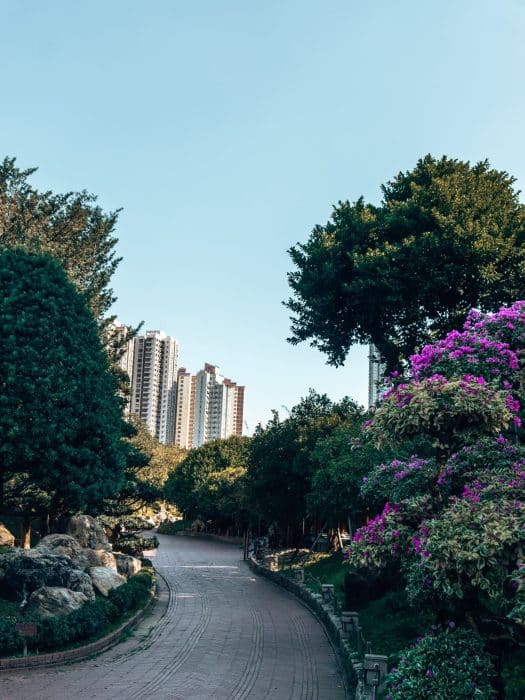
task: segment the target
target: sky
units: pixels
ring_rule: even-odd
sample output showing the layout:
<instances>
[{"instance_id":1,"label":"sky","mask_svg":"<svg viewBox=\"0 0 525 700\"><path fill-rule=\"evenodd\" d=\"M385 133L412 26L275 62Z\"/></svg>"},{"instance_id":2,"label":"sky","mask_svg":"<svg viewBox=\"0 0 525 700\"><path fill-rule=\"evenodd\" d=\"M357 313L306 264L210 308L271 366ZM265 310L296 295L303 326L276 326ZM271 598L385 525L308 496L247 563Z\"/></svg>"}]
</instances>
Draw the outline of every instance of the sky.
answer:
<instances>
[{"instance_id":1,"label":"sky","mask_svg":"<svg viewBox=\"0 0 525 700\"><path fill-rule=\"evenodd\" d=\"M69 0L0 0L2 87L0 93L0 157L16 157L19 168L39 166L31 181L37 188L58 192L88 190L106 212L121 208L116 234L121 262L112 284L118 300L112 309L121 322L164 331L180 341L180 364L195 373L207 362L219 365L222 373L246 387L245 417L249 433L276 408L283 415L313 388L337 401L347 394L363 405L367 403L367 348L353 348L344 367L328 367L325 356L314 347L288 345L289 312L281 303L291 296L286 277L293 268L287 249L307 239L314 225L326 223L336 202L363 197L376 205L381 199L380 186L399 172L409 170L428 152L476 162L488 158L492 166L516 176L518 188L525 188L524 128L525 0L372 0L150 0L92 0L80 3Z\"/></svg>"}]
</instances>

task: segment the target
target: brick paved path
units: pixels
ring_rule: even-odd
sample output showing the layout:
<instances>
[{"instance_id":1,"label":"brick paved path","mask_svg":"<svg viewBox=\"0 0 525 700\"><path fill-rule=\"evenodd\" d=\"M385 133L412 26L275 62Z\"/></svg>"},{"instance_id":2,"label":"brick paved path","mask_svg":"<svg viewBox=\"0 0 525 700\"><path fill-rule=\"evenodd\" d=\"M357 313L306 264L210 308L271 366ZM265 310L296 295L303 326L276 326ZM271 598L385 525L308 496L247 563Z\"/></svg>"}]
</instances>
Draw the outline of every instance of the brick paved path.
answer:
<instances>
[{"instance_id":1,"label":"brick paved path","mask_svg":"<svg viewBox=\"0 0 525 700\"><path fill-rule=\"evenodd\" d=\"M334 654L322 628L310 612L293 597L263 578L255 577L241 558L241 550L235 546L191 538L158 536L162 544L152 558L165 581L161 581L160 600L151 614L143 620L129 639L91 660L58 667L2 672L0 676L0 700L226 700L344 700L345 694Z\"/></svg>"}]
</instances>

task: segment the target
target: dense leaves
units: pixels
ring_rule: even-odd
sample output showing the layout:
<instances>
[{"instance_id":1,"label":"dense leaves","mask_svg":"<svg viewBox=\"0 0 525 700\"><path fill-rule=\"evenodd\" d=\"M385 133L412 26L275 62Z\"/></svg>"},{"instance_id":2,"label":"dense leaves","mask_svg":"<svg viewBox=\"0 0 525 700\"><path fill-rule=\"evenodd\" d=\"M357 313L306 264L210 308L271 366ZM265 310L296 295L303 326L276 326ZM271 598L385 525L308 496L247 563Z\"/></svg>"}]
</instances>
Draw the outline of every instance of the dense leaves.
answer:
<instances>
[{"instance_id":1,"label":"dense leaves","mask_svg":"<svg viewBox=\"0 0 525 700\"><path fill-rule=\"evenodd\" d=\"M86 509L95 510L105 498L117 493L122 484L125 464L125 449L121 439L123 428L120 403L116 396L115 380L108 370L106 357L99 340L96 324L83 299L76 291L57 262L49 258L7 250L0 252L0 387L0 508L8 506L28 511L40 509L55 515Z\"/></svg>"},{"instance_id":2,"label":"dense leaves","mask_svg":"<svg viewBox=\"0 0 525 700\"><path fill-rule=\"evenodd\" d=\"M437 160L429 155L419 161L412 171L400 173L383 187L383 200L379 208L366 204L362 198L355 203L339 202L326 226L316 226L307 242L292 247L289 252L296 269L288 277L293 296L286 304L292 312L292 344L307 340L327 354L330 364L342 364L352 344L373 342L392 368L431 338L457 328L470 308L475 307L491 311L525 295L524 266L525 207L518 201L518 193L513 187L515 180L505 172L491 169L487 160L476 165L445 157Z\"/></svg>"}]
</instances>

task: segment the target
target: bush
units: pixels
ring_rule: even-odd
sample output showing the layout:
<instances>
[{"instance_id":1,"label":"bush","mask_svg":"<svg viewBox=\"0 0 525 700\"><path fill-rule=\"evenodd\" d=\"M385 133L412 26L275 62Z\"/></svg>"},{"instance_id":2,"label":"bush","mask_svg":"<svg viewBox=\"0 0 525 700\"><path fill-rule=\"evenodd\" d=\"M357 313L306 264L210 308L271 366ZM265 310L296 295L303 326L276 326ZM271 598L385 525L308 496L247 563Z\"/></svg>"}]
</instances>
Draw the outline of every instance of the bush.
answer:
<instances>
[{"instance_id":1,"label":"bush","mask_svg":"<svg viewBox=\"0 0 525 700\"><path fill-rule=\"evenodd\" d=\"M119 540L116 546L120 552L131 555L139 558L144 550L148 550L155 549L159 546L159 542L156 536L137 537L133 536L133 537L124 538Z\"/></svg>"},{"instance_id":2,"label":"bush","mask_svg":"<svg viewBox=\"0 0 525 700\"><path fill-rule=\"evenodd\" d=\"M158 533L161 534L173 535L185 530L191 530L191 520L178 520L173 522L166 520L161 523L157 529Z\"/></svg>"},{"instance_id":3,"label":"bush","mask_svg":"<svg viewBox=\"0 0 525 700\"><path fill-rule=\"evenodd\" d=\"M448 628L433 635L425 636L402 656L397 668L392 669L386 680L387 700L444 700L448 698L470 700L474 697L478 700L491 700L497 696L489 681L495 676L490 656L484 651L483 641L470 630Z\"/></svg>"},{"instance_id":4,"label":"bush","mask_svg":"<svg viewBox=\"0 0 525 700\"><path fill-rule=\"evenodd\" d=\"M16 620L11 618L0 618L0 655L9 655L21 652L23 648L23 639L22 637L15 627Z\"/></svg>"},{"instance_id":5,"label":"bush","mask_svg":"<svg viewBox=\"0 0 525 700\"><path fill-rule=\"evenodd\" d=\"M38 622L38 635L32 643L35 648L51 650L57 649L104 634L109 626L125 614L143 607L147 603L154 580L154 571L146 569L131 577L128 582L110 591L108 598L98 598L85 604L79 609L64 617L45 618ZM2 629L0 625L0 641Z\"/></svg>"}]
</instances>

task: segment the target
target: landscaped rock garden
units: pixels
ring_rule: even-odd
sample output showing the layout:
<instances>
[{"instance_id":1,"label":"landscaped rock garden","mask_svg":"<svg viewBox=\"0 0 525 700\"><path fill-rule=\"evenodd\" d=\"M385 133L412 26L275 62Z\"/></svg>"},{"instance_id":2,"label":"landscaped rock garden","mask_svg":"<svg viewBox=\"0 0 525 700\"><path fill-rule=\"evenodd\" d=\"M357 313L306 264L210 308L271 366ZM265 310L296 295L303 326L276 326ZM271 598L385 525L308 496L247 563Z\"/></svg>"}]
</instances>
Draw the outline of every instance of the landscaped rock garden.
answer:
<instances>
[{"instance_id":1,"label":"landscaped rock garden","mask_svg":"<svg viewBox=\"0 0 525 700\"><path fill-rule=\"evenodd\" d=\"M92 516L80 515L70 519L66 533L52 534L45 537L32 549L10 548L0 553L0 606L3 620L0 626L0 657L22 648L21 639L16 629L16 622L33 621L38 625L39 648L49 648L49 637L55 637L58 645L92 636L99 626L96 619L106 626L121 615L134 609L149 596L153 579L153 570L147 567L143 572L141 559L125 553L114 552L101 525ZM12 542L9 531L2 526L0 533L3 542ZM73 628L67 633L63 632L68 626Z\"/></svg>"}]
</instances>

